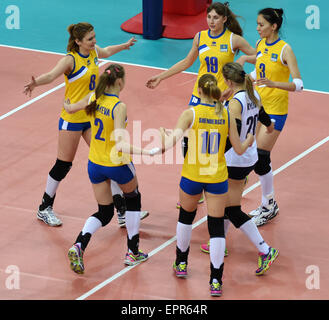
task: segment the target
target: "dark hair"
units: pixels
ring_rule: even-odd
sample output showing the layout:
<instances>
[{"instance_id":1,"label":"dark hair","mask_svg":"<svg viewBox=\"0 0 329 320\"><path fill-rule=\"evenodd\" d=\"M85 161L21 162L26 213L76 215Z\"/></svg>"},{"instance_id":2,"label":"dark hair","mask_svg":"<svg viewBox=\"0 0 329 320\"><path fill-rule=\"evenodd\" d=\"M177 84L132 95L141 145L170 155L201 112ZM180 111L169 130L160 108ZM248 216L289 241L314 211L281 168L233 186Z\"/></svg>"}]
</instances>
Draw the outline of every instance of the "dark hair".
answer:
<instances>
[{"instance_id":1,"label":"dark hair","mask_svg":"<svg viewBox=\"0 0 329 320\"><path fill-rule=\"evenodd\" d=\"M253 85L251 80L248 74L245 73L242 66L238 63L234 62L230 62L230 63L225 64L222 69L222 73L224 77L226 80L230 80L236 83L240 84L244 84L245 87L248 95L251 101L258 107L260 107L260 101L255 97Z\"/></svg>"},{"instance_id":2,"label":"dark hair","mask_svg":"<svg viewBox=\"0 0 329 320\"><path fill-rule=\"evenodd\" d=\"M82 41L82 40L87 33L94 30L94 27L90 24L86 22L82 22L82 23L75 24L71 24L67 29L70 35L69 42L68 40L67 50L68 52L73 51L79 52L79 47L75 40L77 40Z\"/></svg>"},{"instance_id":3,"label":"dark hair","mask_svg":"<svg viewBox=\"0 0 329 320\"><path fill-rule=\"evenodd\" d=\"M207 9L207 15L210 11L215 10L218 15L227 17L227 20L224 25L226 28L235 34L242 36L243 32L241 27L237 19L238 16L237 16L230 10L228 1L223 4L223 3L219 2L215 2L211 4L210 4L208 8Z\"/></svg>"},{"instance_id":4,"label":"dark hair","mask_svg":"<svg viewBox=\"0 0 329 320\"><path fill-rule=\"evenodd\" d=\"M258 12L258 15L262 15L266 21L268 21L271 25L276 24L277 24L277 28L276 31L277 33L280 29L282 25L283 19L283 9L268 8L264 8Z\"/></svg>"},{"instance_id":5,"label":"dark hair","mask_svg":"<svg viewBox=\"0 0 329 320\"><path fill-rule=\"evenodd\" d=\"M124 69L121 65L117 64L111 64L106 68L104 72L100 77L98 83L96 87L95 94L96 99L87 106L86 106L85 110L88 116L89 115L95 115L95 114L97 107L97 99L101 97L104 93L107 87L113 86L114 85L116 80L120 78L124 78L125 74L125 70Z\"/></svg>"},{"instance_id":6,"label":"dark hair","mask_svg":"<svg viewBox=\"0 0 329 320\"><path fill-rule=\"evenodd\" d=\"M221 96L221 91L217 85L217 80L214 75L210 74L204 74L199 78L198 82L198 86L202 91L204 95L214 100L215 104L216 104L215 111L215 112L217 116L221 116L222 111L224 107L222 103L219 101Z\"/></svg>"}]
</instances>

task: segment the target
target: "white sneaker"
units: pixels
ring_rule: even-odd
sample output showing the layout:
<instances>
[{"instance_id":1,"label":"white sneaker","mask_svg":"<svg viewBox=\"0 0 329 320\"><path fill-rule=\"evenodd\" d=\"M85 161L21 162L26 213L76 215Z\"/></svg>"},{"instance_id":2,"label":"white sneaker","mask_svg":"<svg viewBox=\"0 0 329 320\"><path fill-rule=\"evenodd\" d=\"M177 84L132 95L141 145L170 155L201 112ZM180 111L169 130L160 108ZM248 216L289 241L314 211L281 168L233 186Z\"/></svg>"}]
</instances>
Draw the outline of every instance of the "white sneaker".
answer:
<instances>
[{"instance_id":1,"label":"white sneaker","mask_svg":"<svg viewBox=\"0 0 329 320\"><path fill-rule=\"evenodd\" d=\"M117 217L118 219L118 223L120 227L125 227L125 213L123 214L118 213ZM147 211L141 211L140 214L140 220L142 220L148 216L149 216L149 212Z\"/></svg>"},{"instance_id":2,"label":"white sneaker","mask_svg":"<svg viewBox=\"0 0 329 320\"><path fill-rule=\"evenodd\" d=\"M44 222L48 225L53 227L62 225L62 222L55 214L52 207L50 206L43 210L38 210L37 217L38 219L43 221Z\"/></svg>"},{"instance_id":3,"label":"white sneaker","mask_svg":"<svg viewBox=\"0 0 329 320\"><path fill-rule=\"evenodd\" d=\"M261 226L265 224L270 220L272 219L278 214L279 210L279 209L277 204L275 200L272 205L265 207L266 206L261 206L255 210L248 214L251 215L255 215L252 217L252 221L257 225L255 226ZM258 214L254 214L252 213L257 212L258 210Z\"/></svg>"}]
</instances>

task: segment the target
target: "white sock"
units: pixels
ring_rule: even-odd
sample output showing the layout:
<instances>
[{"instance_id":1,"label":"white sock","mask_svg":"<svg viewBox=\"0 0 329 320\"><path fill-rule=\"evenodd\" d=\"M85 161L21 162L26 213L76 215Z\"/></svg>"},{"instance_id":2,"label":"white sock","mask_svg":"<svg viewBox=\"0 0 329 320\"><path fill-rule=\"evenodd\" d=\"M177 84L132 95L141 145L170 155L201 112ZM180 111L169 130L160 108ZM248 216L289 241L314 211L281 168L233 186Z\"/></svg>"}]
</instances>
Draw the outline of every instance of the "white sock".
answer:
<instances>
[{"instance_id":1,"label":"white sock","mask_svg":"<svg viewBox=\"0 0 329 320\"><path fill-rule=\"evenodd\" d=\"M56 193L58 186L60 182L56 180L55 180L48 174L47 182L46 185L46 189L45 191L52 199Z\"/></svg>"},{"instance_id":2,"label":"white sock","mask_svg":"<svg viewBox=\"0 0 329 320\"><path fill-rule=\"evenodd\" d=\"M225 238L219 237L215 237L217 238L210 238L210 260L214 268L219 269L221 265L224 261L224 254L226 243Z\"/></svg>"},{"instance_id":3,"label":"white sock","mask_svg":"<svg viewBox=\"0 0 329 320\"><path fill-rule=\"evenodd\" d=\"M125 216L126 227L129 239L132 239L133 236L139 233L140 223L140 211L126 211Z\"/></svg>"},{"instance_id":4,"label":"white sock","mask_svg":"<svg viewBox=\"0 0 329 320\"><path fill-rule=\"evenodd\" d=\"M243 224L239 229L246 235L253 244L257 247L258 251L267 254L269 251L269 247L267 243L264 240L259 232L258 228L252 220L249 220Z\"/></svg>"},{"instance_id":5,"label":"white sock","mask_svg":"<svg viewBox=\"0 0 329 320\"><path fill-rule=\"evenodd\" d=\"M115 181L111 180L111 186L112 196L118 194L122 196L123 192L122 194L122 191L118 185Z\"/></svg>"},{"instance_id":6,"label":"white sock","mask_svg":"<svg viewBox=\"0 0 329 320\"><path fill-rule=\"evenodd\" d=\"M184 223L178 222L177 223L176 232L177 242L177 246L181 251L182 252L186 252L190 244L191 237L192 231L192 225L182 224Z\"/></svg>"},{"instance_id":7,"label":"white sock","mask_svg":"<svg viewBox=\"0 0 329 320\"><path fill-rule=\"evenodd\" d=\"M274 195L273 178L273 174L272 169L271 171L264 175L260 176L259 177L261 185L262 191L262 205L266 207L269 205L269 200L273 199Z\"/></svg>"},{"instance_id":8,"label":"white sock","mask_svg":"<svg viewBox=\"0 0 329 320\"><path fill-rule=\"evenodd\" d=\"M82 235L87 234L85 233L90 233L91 235L95 233L98 229L102 227L102 225L101 221L97 218L93 216L90 216L86 221L84 226L82 230Z\"/></svg>"}]
</instances>

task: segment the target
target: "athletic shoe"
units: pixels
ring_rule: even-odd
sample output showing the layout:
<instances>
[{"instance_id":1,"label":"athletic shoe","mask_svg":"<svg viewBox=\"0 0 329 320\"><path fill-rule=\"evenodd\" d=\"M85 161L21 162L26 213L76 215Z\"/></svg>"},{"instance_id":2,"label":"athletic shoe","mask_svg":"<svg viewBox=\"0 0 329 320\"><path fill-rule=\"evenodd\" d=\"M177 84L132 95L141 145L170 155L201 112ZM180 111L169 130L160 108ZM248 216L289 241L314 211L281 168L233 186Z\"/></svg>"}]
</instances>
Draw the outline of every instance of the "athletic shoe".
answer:
<instances>
[{"instance_id":1,"label":"athletic shoe","mask_svg":"<svg viewBox=\"0 0 329 320\"><path fill-rule=\"evenodd\" d=\"M208 244L203 244L200 246L200 250L205 253L208 253L209 255L210 251L210 242L206 243ZM228 251L225 247L224 257L227 257L228 255Z\"/></svg>"},{"instance_id":2,"label":"athletic shoe","mask_svg":"<svg viewBox=\"0 0 329 320\"><path fill-rule=\"evenodd\" d=\"M50 206L49 205L46 209L42 210L38 210L37 214L37 218L40 220L41 220L47 224L48 225L53 227L62 225L62 222L55 214L52 207Z\"/></svg>"},{"instance_id":3,"label":"athletic shoe","mask_svg":"<svg viewBox=\"0 0 329 320\"><path fill-rule=\"evenodd\" d=\"M219 282L215 282L213 281L210 285L210 292L211 296L217 296L217 297L222 295L222 286Z\"/></svg>"},{"instance_id":4,"label":"athletic shoe","mask_svg":"<svg viewBox=\"0 0 329 320\"><path fill-rule=\"evenodd\" d=\"M69 249L68 253L68 257L70 261L70 268L75 272L79 274L83 274L84 272L83 253L79 245L75 244Z\"/></svg>"},{"instance_id":5,"label":"athletic shoe","mask_svg":"<svg viewBox=\"0 0 329 320\"><path fill-rule=\"evenodd\" d=\"M202 204L204 201L204 195L202 194L198 202L198 204ZM181 205L179 201L178 201L176 205L176 208L179 209L180 209Z\"/></svg>"},{"instance_id":6,"label":"athletic shoe","mask_svg":"<svg viewBox=\"0 0 329 320\"><path fill-rule=\"evenodd\" d=\"M175 272L177 277L184 278L188 277L187 276L187 264L184 262L182 262L178 265L176 265L176 261L175 263L174 261L173 268Z\"/></svg>"},{"instance_id":7,"label":"athletic shoe","mask_svg":"<svg viewBox=\"0 0 329 320\"><path fill-rule=\"evenodd\" d=\"M258 267L259 267L256 271L256 275L261 275L265 273L270 267L277 257L279 252L277 249L273 248L270 247L269 252L268 254L260 253L259 254L258 263Z\"/></svg>"},{"instance_id":8,"label":"athletic shoe","mask_svg":"<svg viewBox=\"0 0 329 320\"><path fill-rule=\"evenodd\" d=\"M271 205L267 207L263 206L261 206L255 210L248 214L252 216L252 220L256 225L257 226L261 226L265 224L270 220L272 219L278 214L279 210L279 209L277 204L275 200L274 203Z\"/></svg>"},{"instance_id":9,"label":"athletic shoe","mask_svg":"<svg viewBox=\"0 0 329 320\"><path fill-rule=\"evenodd\" d=\"M125 259L124 262L127 265L132 266L140 263L141 262L145 261L148 259L148 255L147 253L143 253L140 249L137 255L135 255L131 252L126 253Z\"/></svg>"},{"instance_id":10,"label":"athletic shoe","mask_svg":"<svg viewBox=\"0 0 329 320\"><path fill-rule=\"evenodd\" d=\"M121 227L125 227L125 213L121 214L122 213L118 213L117 217L119 226ZM146 218L148 215L149 217L149 212L147 211L141 211L140 214L140 220L142 220Z\"/></svg>"}]
</instances>

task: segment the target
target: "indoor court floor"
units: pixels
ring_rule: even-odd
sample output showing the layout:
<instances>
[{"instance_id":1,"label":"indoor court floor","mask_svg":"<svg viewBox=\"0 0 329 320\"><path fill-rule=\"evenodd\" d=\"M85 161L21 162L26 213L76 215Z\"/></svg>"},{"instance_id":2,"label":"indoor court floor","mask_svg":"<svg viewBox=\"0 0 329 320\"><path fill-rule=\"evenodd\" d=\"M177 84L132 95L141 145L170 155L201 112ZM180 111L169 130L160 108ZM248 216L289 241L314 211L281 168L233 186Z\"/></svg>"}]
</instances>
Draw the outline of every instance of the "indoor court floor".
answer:
<instances>
[{"instance_id":1,"label":"indoor court floor","mask_svg":"<svg viewBox=\"0 0 329 320\"><path fill-rule=\"evenodd\" d=\"M0 53L1 63L0 149L0 300L215 300L209 296L209 256L199 250L200 245L208 240L206 220L206 204L199 205L193 228L189 261L189 277L181 280L174 275L172 265L175 257L178 189L182 160L180 145L165 155L148 158L134 157L143 209L150 211L150 216L141 222L140 235L140 248L149 254L149 260L134 267L127 267L123 264L126 247L126 230L118 226L115 216L109 225L99 230L93 237L84 256L85 274L77 275L70 270L67 252L87 219L97 208L87 171L88 148L82 139L72 169L58 189L54 208L63 222L62 227L52 228L36 219L36 212L44 190L47 175L56 158L59 115L64 96L64 79L60 78L50 85L36 88L31 98L23 94L24 85L28 83L32 75L37 76L50 70L65 52L68 35L66 28L71 22L88 21L94 25L99 46L126 42L132 35L120 30L120 24L141 11L143 1L97 1L97 6L90 12L87 1L59 1L48 3L38 0L28 4L21 0L14 3L20 10L20 29L7 29L5 8L13 3L6 0L2 3ZM223 295L219 300L329 300L328 237L329 176L326 164L329 157L329 128L328 124L329 88L325 69L328 44L325 40L328 21L321 20L320 29L308 30L306 25L308 1L288 1L277 1L277 6L284 8L287 21L283 26L282 38L292 45L297 58L306 90L300 93L290 93L289 115L284 129L272 153L275 194L281 211L275 219L259 229L266 242L280 251L279 256L269 271L262 277L256 277L257 251L242 233L231 225L226 241L229 256L225 258ZM154 90L146 88L145 83L152 76L185 57L191 46L192 40L161 39L153 41L136 34L137 43L128 51L122 52L102 62L101 70L113 60L121 64L126 68L126 88L119 97L128 107L128 128L134 144L153 147L157 142L154 133L160 127L173 128L179 115L187 107L198 69L197 61L190 69L163 82ZM232 2L231 9L242 17L246 38L253 46L257 39L256 18L258 9L271 5L271 1L253 1L252 5L241 0ZM258 178L252 173L245 191L242 204L243 211L247 212L259 206L261 196ZM328 12L328 3L324 0L316 2L322 12Z\"/></svg>"}]
</instances>

